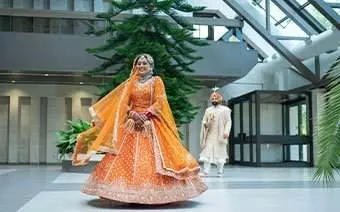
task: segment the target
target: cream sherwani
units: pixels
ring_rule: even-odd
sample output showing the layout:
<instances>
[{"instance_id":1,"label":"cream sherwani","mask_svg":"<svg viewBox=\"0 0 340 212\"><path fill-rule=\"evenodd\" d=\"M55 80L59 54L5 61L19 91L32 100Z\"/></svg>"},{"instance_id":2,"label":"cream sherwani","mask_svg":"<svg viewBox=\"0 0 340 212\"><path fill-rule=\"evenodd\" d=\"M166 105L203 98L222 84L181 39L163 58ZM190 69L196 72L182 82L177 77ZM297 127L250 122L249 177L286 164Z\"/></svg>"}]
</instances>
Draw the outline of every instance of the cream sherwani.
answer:
<instances>
[{"instance_id":1,"label":"cream sherwani","mask_svg":"<svg viewBox=\"0 0 340 212\"><path fill-rule=\"evenodd\" d=\"M208 163L220 164L224 164L228 156L227 150L228 138L224 139L224 135L229 135L231 127L231 110L226 106L220 104L216 106L211 106L206 109L202 122L200 137L200 141L201 147L204 146L204 148L201 152L200 157L200 161Z\"/></svg>"}]
</instances>

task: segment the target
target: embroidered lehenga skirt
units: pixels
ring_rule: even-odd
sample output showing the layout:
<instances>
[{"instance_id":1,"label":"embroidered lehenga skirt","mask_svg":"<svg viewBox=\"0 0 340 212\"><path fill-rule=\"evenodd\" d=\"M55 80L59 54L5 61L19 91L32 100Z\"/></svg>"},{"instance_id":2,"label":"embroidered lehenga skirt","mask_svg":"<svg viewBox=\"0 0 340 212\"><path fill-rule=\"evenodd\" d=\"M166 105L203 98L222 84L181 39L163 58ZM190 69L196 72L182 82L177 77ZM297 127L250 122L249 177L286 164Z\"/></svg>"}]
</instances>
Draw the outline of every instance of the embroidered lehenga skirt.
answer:
<instances>
[{"instance_id":1,"label":"embroidered lehenga skirt","mask_svg":"<svg viewBox=\"0 0 340 212\"><path fill-rule=\"evenodd\" d=\"M151 120L151 131L143 130L126 130L121 139L117 154L111 154L107 153L100 163L96 166L82 190L85 194L95 195L104 198L129 203L152 204L161 204L186 200L197 196L207 189L206 185L202 182L199 176L199 166L195 167L196 170L183 170L182 174L172 170L164 168L164 161L168 159L163 157L160 144L166 138L161 136L162 126L155 124L157 120ZM139 112L144 112L150 107L148 99L150 95L152 83L142 88L135 87L131 98L132 106L132 110ZM175 149L167 151L172 151L172 158L176 158L176 154L181 154L185 150L180 150L176 147L178 151ZM197 163L192 162L193 158L188 158L189 163ZM188 176L182 175L188 171ZM191 157L189 154L184 157Z\"/></svg>"}]
</instances>

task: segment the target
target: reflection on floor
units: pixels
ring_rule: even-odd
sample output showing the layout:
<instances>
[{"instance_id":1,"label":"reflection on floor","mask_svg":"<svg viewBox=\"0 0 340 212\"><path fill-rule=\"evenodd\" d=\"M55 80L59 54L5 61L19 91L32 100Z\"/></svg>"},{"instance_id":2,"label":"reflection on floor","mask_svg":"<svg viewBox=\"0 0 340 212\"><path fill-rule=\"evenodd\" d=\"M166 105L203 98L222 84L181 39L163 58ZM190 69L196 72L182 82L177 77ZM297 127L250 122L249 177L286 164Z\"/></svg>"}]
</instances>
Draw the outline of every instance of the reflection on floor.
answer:
<instances>
[{"instance_id":1,"label":"reflection on floor","mask_svg":"<svg viewBox=\"0 0 340 212\"><path fill-rule=\"evenodd\" d=\"M17 211L23 212L58 211L82 212L115 210L116 211L138 211L142 210L161 211L165 210L170 211L219 211L242 212L246 211L259 212L273 211L278 212L284 211L311 212L318 212L322 211L333 212L340 212L340 206L338 202L340 194L340 177L337 178L338 182L329 188L325 188L320 184L310 181L315 170L308 168L259 168L237 167L226 167L224 177L218 178L214 173L203 180L209 185L209 190L197 198L184 202L159 206L148 206L132 204L122 204L98 199L97 197L85 195L78 191L89 174L77 173L62 173L59 166L3 166L0 169L0 211L8 212Z\"/></svg>"}]
</instances>

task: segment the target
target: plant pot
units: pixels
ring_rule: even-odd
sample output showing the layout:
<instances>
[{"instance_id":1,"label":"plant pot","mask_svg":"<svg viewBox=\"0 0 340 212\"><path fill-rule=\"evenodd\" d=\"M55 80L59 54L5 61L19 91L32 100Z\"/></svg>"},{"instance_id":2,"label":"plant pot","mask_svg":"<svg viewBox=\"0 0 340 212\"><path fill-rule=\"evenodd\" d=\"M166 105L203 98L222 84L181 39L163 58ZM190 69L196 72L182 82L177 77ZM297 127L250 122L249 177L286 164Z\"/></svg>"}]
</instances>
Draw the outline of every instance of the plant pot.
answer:
<instances>
[{"instance_id":1,"label":"plant pot","mask_svg":"<svg viewBox=\"0 0 340 212\"><path fill-rule=\"evenodd\" d=\"M90 173L96 165L99 161L100 162L105 155L106 154L97 154L92 156L89 162L86 166L72 166L72 154L67 154L62 160L62 171L65 172L84 173Z\"/></svg>"}]
</instances>

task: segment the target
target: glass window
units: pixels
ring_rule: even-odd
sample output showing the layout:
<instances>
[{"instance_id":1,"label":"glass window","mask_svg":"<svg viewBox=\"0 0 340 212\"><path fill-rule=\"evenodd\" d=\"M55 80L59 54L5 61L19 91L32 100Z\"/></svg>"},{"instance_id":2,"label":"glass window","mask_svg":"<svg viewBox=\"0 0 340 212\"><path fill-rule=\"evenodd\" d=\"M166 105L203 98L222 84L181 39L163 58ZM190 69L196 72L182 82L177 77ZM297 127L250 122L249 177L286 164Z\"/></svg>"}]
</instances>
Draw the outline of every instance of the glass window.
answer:
<instances>
[{"instance_id":1,"label":"glass window","mask_svg":"<svg viewBox=\"0 0 340 212\"><path fill-rule=\"evenodd\" d=\"M274 3L270 2L270 11L271 23L275 25L280 30L282 34L291 35L299 34L299 36L305 36L306 34L296 23L289 18L285 12L284 12L277 6ZM266 5L265 1L261 0L263 1L253 1L253 4L258 6L260 8L265 12L266 10Z\"/></svg>"},{"instance_id":2,"label":"glass window","mask_svg":"<svg viewBox=\"0 0 340 212\"><path fill-rule=\"evenodd\" d=\"M295 0L301 5L302 5L306 3L307 2L309 1L307 0Z\"/></svg>"},{"instance_id":3,"label":"glass window","mask_svg":"<svg viewBox=\"0 0 340 212\"><path fill-rule=\"evenodd\" d=\"M61 27L61 34L73 34L73 20L67 19L62 19L61 21L60 19Z\"/></svg>"},{"instance_id":4,"label":"glass window","mask_svg":"<svg viewBox=\"0 0 340 212\"><path fill-rule=\"evenodd\" d=\"M37 33L49 33L50 31L50 20L47 18L34 18L34 27L33 31Z\"/></svg>"},{"instance_id":5,"label":"glass window","mask_svg":"<svg viewBox=\"0 0 340 212\"><path fill-rule=\"evenodd\" d=\"M233 115L233 119L234 123L232 123L233 125L234 132L233 136L235 137L239 137L240 131L240 104L238 103L239 104L235 104L233 110L234 108Z\"/></svg>"},{"instance_id":6,"label":"glass window","mask_svg":"<svg viewBox=\"0 0 340 212\"><path fill-rule=\"evenodd\" d=\"M95 28L98 29L103 29L105 26L105 21L94 21Z\"/></svg>"},{"instance_id":7,"label":"glass window","mask_svg":"<svg viewBox=\"0 0 340 212\"><path fill-rule=\"evenodd\" d=\"M248 101L244 101L242 106L243 114L242 113L243 117L243 133L245 133L247 137L248 136L250 135L250 128L249 130L250 123L249 125L250 119L250 115L249 106L250 102Z\"/></svg>"},{"instance_id":8,"label":"glass window","mask_svg":"<svg viewBox=\"0 0 340 212\"><path fill-rule=\"evenodd\" d=\"M293 161L299 161L299 145L289 145L290 151L290 160Z\"/></svg>"},{"instance_id":9,"label":"glass window","mask_svg":"<svg viewBox=\"0 0 340 212\"><path fill-rule=\"evenodd\" d=\"M255 136L256 134L256 128L257 130L256 126L257 128L256 123L256 98L254 93L251 97L252 117L252 135ZM255 159L256 155L255 157L256 153L254 156ZM256 149L256 147L253 148Z\"/></svg>"},{"instance_id":10,"label":"glass window","mask_svg":"<svg viewBox=\"0 0 340 212\"><path fill-rule=\"evenodd\" d=\"M13 6L13 8L22 8L29 9L33 8L33 0L17 0L12 2Z\"/></svg>"},{"instance_id":11,"label":"glass window","mask_svg":"<svg viewBox=\"0 0 340 212\"><path fill-rule=\"evenodd\" d=\"M82 11L87 12L94 11L94 4L93 0L74 0L75 2L75 11Z\"/></svg>"},{"instance_id":12,"label":"glass window","mask_svg":"<svg viewBox=\"0 0 340 212\"><path fill-rule=\"evenodd\" d=\"M284 28L288 26L292 21L290 18L287 18L278 25L280 25Z\"/></svg>"},{"instance_id":13,"label":"glass window","mask_svg":"<svg viewBox=\"0 0 340 212\"><path fill-rule=\"evenodd\" d=\"M336 8L334 9L339 16L340 14L340 8Z\"/></svg>"},{"instance_id":14,"label":"glass window","mask_svg":"<svg viewBox=\"0 0 340 212\"><path fill-rule=\"evenodd\" d=\"M307 135L307 111L306 104L302 104L301 107L301 122L300 131L300 135Z\"/></svg>"},{"instance_id":15,"label":"glass window","mask_svg":"<svg viewBox=\"0 0 340 212\"><path fill-rule=\"evenodd\" d=\"M50 0L50 9L53 10L63 10L72 11L74 8L74 0Z\"/></svg>"},{"instance_id":16,"label":"glass window","mask_svg":"<svg viewBox=\"0 0 340 212\"><path fill-rule=\"evenodd\" d=\"M275 5L276 4L271 3L270 6L270 13L273 19L277 22L277 21L282 19L282 18L286 17L286 15L280 8Z\"/></svg>"},{"instance_id":17,"label":"glass window","mask_svg":"<svg viewBox=\"0 0 340 212\"><path fill-rule=\"evenodd\" d=\"M91 30L100 28L100 29L104 27L105 23L104 21L100 21L86 20L74 20L73 25L74 23L74 34L83 35L90 31Z\"/></svg>"},{"instance_id":18,"label":"glass window","mask_svg":"<svg viewBox=\"0 0 340 212\"><path fill-rule=\"evenodd\" d=\"M56 34L60 32L60 20L56 19L51 19L50 22L50 27L51 33L56 33Z\"/></svg>"},{"instance_id":19,"label":"glass window","mask_svg":"<svg viewBox=\"0 0 340 212\"><path fill-rule=\"evenodd\" d=\"M228 30L225 26L215 26L213 27L214 29L214 40L216 41L220 39Z\"/></svg>"},{"instance_id":20,"label":"glass window","mask_svg":"<svg viewBox=\"0 0 340 212\"><path fill-rule=\"evenodd\" d=\"M0 16L0 31L4 31L7 32L11 30L10 27L11 17L9 16Z\"/></svg>"},{"instance_id":21,"label":"glass window","mask_svg":"<svg viewBox=\"0 0 340 212\"><path fill-rule=\"evenodd\" d=\"M51 33L60 34L73 34L74 30L73 29L73 20L65 19L51 19L50 26L51 24Z\"/></svg>"},{"instance_id":22,"label":"glass window","mask_svg":"<svg viewBox=\"0 0 340 212\"><path fill-rule=\"evenodd\" d=\"M33 18L29 17L13 17L13 30L11 31L18 32L33 32Z\"/></svg>"},{"instance_id":23,"label":"glass window","mask_svg":"<svg viewBox=\"0 0 340 212\"><path fill-rule=\"evenodd\" d=\"M50 0L34 0L34 9L50 9Z\"/></svg>"},{"instance_id":24,"label":"glass window","mask_svg":"<svg viewBox=\"0 0 340 212\"><path fill-rule=\"evenodd\" d=\"M275 21L276 23L279 19L280 20L286 16L286 14L274 4L271 1L270 4L270 13L271 19ZM253 1L253 4L259 6L262 10L266 11L266 4L264 0L260 0L262 1Z\"/></svg>"},{"instance_id":25,"label":"glass window","mask_svg":"<svg viewBox=\"0 0 340 212\"><path fill-rule=\"evenodd\" d=\"M10 8L11 7L10 0L0 0L0 8Z\"/></svg>"},{"instance_id":26,"label":"glass window","mask_svg":"<svg viewBox=\"0 0 340 212\"><path fill-rule=\"evenodd\" d=\"M74 1L75 0L67 0L66 4L67 2L67 10L71 11L75 11L74 10L75 5L73 4L75 4Z\"/></svg>"},{"instance_id":27,"label":"glass window","mask_svg":"<svg viewBox=\"0 0 340 212\"><path fill-rule=\"evenodd\" d=\"M109 2L105 2L102 0L94 0L94 11L97 12L107 12L110 5L110 3Z\"/></svg>"},{"instance_id":28,"label":"glass window","mask_svg":"<svg viewBox=\"0 0 340 212\"><path fill-rule=\"evenodd\" d=\"M325 2L330 3L340 3L340 0L325 0Z\"/></svg>"},{"instance_id":29,"label":"glass window","mask_svg":"<svg viewBox=\"0 0 340 212\"><path fill-rule=\"evenodd\" d=\"M73 27L74 25L74 34L82 35L86 33L84 32L87 32L89 28L89 24L87 20L74 20Z\"/></svg>"},{"instance_id":30,"label":"glass window","mask_svg":"<svg viewBox=\"0 0 340 212\"><path fill-rule=\"evenodd\" d=\"M269 103L263 102L263 100L259 100L261 101L260 108L260 134L263 135L282 135L282 115L281 117L282 106L281 104L273 103L272 104L270 100L267 102ZM260 98L266 97L265 96L265 95L261 94Z\"/></svg>"},{"instance_id":31,"label":"glass window","mask_svg":"<svg viewBox=\"0 0 340 212\"><path fill-rule=\"evenodd\" d=\"M319 22L326 28L329 29L333 26L332 25L317 9L312 5L310 4L304 9L307 11Z\"/></svg>"},{"instance_id":32,"label":"glass window","mask_svg":"<svg viewBox=\"0 0 340 212\"><path fill-rule=\"evenodd\" d=\"M193 26L195 30L193 33L193 37L195 38L206 39L208 38L208 26L206 25L193 25Z\"/></svg>"},{"instance_id":33,"label":"glass window","mask_svg":"<svg viewBox=\"0 0 340 212\"><path fill-rule=\"evenodd\" d=\"M299 128L298 123L299 125L298 118L298 107L297 105L295 106L290 106L289 109L289 135L294 135L292 136L299 135Z\"/></svg>"}]
</instances>

